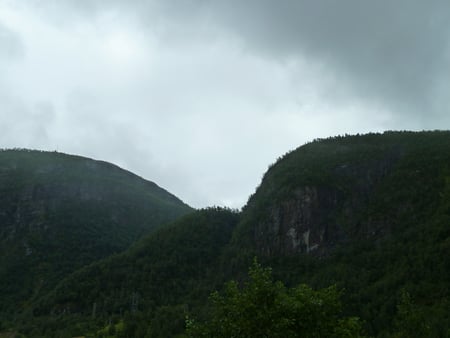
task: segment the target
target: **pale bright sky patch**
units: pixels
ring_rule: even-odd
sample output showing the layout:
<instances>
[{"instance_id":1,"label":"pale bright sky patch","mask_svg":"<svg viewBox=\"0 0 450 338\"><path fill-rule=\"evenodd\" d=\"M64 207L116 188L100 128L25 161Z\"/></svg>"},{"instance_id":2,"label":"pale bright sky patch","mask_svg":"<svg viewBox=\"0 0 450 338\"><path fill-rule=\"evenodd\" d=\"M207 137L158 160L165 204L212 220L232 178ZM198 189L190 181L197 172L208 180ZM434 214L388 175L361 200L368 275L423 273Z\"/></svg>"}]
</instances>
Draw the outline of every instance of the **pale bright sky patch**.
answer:
<instances>
[{"instance_id":1,"label":"pale bright sky patch","mask_svg":"<svg viewBox=\"0 0 450 338\"><path fill-rule=\"evenodd\" d=\"M140 53L139 47L129 34L128 36L123 33L114 33L105 38L105 47L106 55L115 62L119 64L129 64L136 60Z\"/></svg>"}]
</instances>

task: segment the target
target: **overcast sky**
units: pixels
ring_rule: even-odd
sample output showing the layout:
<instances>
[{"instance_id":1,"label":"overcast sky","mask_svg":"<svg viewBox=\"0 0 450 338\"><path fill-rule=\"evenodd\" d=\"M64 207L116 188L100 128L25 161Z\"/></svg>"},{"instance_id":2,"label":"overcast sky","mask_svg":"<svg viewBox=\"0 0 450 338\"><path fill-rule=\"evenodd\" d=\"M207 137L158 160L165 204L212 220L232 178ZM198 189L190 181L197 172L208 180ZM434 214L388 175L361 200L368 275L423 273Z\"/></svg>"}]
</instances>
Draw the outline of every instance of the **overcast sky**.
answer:
<instances>
[{"instance_id":1,"label":"overcast sky","mask_svg":"<svg viewBox=\"0 0 450 338\"><path fill-rule=\"evenodd\" d=\"M312 139L340 134L390 130L450 129L450 0L428 0L313 0L135 0L0 0L0 148L22 147L71 153L112 162L160 185L194 207L221 205L240 208L254 191L267 167L284 153Z\"/></svg>"}]
</instances>

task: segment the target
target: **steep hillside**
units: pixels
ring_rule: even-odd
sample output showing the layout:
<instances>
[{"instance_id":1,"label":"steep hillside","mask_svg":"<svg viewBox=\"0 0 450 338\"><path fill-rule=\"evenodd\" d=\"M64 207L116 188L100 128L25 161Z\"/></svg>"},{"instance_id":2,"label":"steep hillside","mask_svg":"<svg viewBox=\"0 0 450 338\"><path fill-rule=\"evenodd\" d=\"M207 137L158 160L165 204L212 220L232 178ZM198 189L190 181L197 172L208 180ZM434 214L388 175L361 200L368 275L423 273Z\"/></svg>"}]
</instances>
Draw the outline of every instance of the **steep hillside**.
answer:
<instances>
[{"instance_id":1,"label":"steep hillside","mask_svg":"<svg viewBox=\"0 0 450 338\"><path fill-rule=\"evenodd\" d=\"M93 261L124 250L141 236L170 221L192 210L177 198L156 185L118 167L108 163L66 154L23 150L0 150L0 317L5 318L19 310L26 309L35 296L51 289L67 274Z\"/></svg>"},{"instance_id":2,"label":"steep hillside","mask_svg":"<svg viewBox=\"0 0 450 338\"><path fill-rule=\"evenodd\" d=\"M229 242L233 230L238 220L238 213L226 209L210 208L189 214L143 239L126 252L95 263L73 274L59 284L57 288L37 303L31 314L24 317L22 330L32 336L56 337L89 334L94 337L99 337L102 327L125 320L126 326L123 335L136 337L149 336L167 337L184 330L184 320L188 310L202 305L213 290L221 283L219 259L225 247Z\"/></svg>"},{"instance_id":3,"label":"steep hillside","mask_svg":"<svg viewBox=\"0 0 450 338\"><path fill-rule=\"evenodd\" d=\"M234 271L239 271L243 254L263 256L267 264L274 267L278 277L293 284L305 282L319 288L335 283L345 291L344 298L349 313L356 314L366 321L369 334L380 334L392 328L402 293L408 292L416 302L417 316L431 328L430 336L445 336L449 327L449 304L450 266L447 258L450 254L450 132L389 132L381 134L341 137L315 141L287 154L268 170L256 192L250 199L242 214L242 219L234 234L231 260L235 260Z\"/></svg>"},{"instance_id":4,"label":"steep hillside","mask_svg":"<svg viewBox=\"0 0 450 338\"><path fill-rule=\"evenodd\" d=\"M450 172L450 132L388 132L383 134L374 134L333 138L315 141L287 154L268 170L256 192L250 199L243 212L243 219L236 233L236 242L251 246L264 255L289 255L299 253L311 253L317 255L328 255L335 246L356 239L369 238L374 241L385 238L402 227L408 221L422 222L433 214L442 198Z\"/></svg>"},{"instance_id":5,"label":"steep hillside","mask_svg":"<svg viewBox=\"0 0 450 338\"><path fill-rule=\"evenodd\" d=\"M448 337L450 328L450 267L448 258L450 254L450 132L395 132L330 138L311 142L285 155L269 168L260 185L240 214L220 209L208 209L188 215L140 241L126 252L95 263L68 276L52 291L35 300L14 325L31 336L58 337L89 334L93 337L168 337L182 333L185 314L198 318L207 317L209 310L206 304L207 294L230 279L242 281L254 256L258 256L260 262L273 268L274 276L290 287L304 282L317 289L335 284L342 293L344 315L361 317L368 335L380 337L406 337L412 335L401 330L406 328L417 337Z\"/></svg>"}]
</instances>

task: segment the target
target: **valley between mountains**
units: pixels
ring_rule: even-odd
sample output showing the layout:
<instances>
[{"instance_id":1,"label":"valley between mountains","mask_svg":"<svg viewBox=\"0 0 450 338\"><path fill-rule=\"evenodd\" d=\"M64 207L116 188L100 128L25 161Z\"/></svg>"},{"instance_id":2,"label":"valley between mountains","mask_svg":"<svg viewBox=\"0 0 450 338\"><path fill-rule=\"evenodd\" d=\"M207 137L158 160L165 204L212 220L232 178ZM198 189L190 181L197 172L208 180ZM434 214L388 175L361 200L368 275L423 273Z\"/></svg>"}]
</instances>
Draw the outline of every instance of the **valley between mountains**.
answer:
<instances>
[{"instance_id":1,"label":"valley between mountains","mask_svg":"<svg viewBox=\"0 0 450 338\"><path fill-rule=\"evenodd\" d=\"M233 337L450 337L450 131L425 132L386 132L382 134L350 135L315 140L283 155L270 167L242 210L217 207L195 210L161 187L109 163L60 153L25 150L0 150L0 337Z\"/></svg>"}]
</instances>

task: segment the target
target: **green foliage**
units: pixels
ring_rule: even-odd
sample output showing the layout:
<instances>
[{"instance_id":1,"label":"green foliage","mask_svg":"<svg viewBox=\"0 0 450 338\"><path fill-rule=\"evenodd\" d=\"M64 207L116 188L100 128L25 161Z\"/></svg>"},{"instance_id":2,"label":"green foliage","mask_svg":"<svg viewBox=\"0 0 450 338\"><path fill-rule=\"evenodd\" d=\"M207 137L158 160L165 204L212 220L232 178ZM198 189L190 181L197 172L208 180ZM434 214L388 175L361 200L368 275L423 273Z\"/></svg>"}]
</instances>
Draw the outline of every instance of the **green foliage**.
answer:
<instances>
[{"instance_id":1,"label":"green foliage","mask_svg":"<svg viewBox=\"0 0 450 338\"><path fill-rule=\"evenodd\" d=\"M450 318L450 227L450 132L397 132L339 137L314 141L287 154L269 168L257 190L241 213L215 208L197 211L157 230L121 254L115 254L78 270L62 280L73 267L66 263L78 245L83 248L75 258L76 262L90 262L94 254L103 257L122 246L121 237L129 244L134 238L110 219L119 211L126 216L121 222L129 227L145 225L155 218L145 211L137 213L135 206L146 210L147 203L139 202L142 190L127 180L121 183L120 175L103 180L105 173L87 180L88 184L107 190L115 202L123 198L126 202L122 209L115 203L102 210L102 201L90 200L83 204L57 195L53 200L59 207L59 212L34 213L39 222L54 224L59 220L64 230L52 236L59 239L62 247L54 246L55 258L30 262L21 246L0 252L0 276L6 271L14 271L12 283L0 282L7 304L16 304L9 296L23 289L26 303L17 305L28 310L18 316L2 317L2 328L19 330L31 337L56 337L64 335L95 337L100 335L131 337L174 337L183 335L185 314L189 313L188 327L191 335L214 336L211 327L228 334L287 336L303 333L334 337L354 337L362 325L370 335L380 337L448 337ZM321 238L318 248L311 252L286 250L293 239L283 240L290 227L294 227L309 215L311 240ZM7 169L14 173L14 179L1 181L4 187L0 199L6 205L11 192L26 188L31 172ZM57 170L52 173L57 186L62 186L83 171L73 161L74 173L66 177ZM53 243L51 238L34 231L27 239L34 249L41 243ZM318 197L307 210L307 199L298 198L307 189L317 192ZM39 269L37 276L54 276L51 282L41 284L33 275L19 273ZM248 278L247 269L254 255L274 272L253 265ZM224 290L211 296L211 302L207 303L208 295L232 278ZM120 195L127 185L132 196ZM33 288L20 288L21 283L34 284ZM316 228L324 231L314 239L313 233ZM53 180L48 178L41 182L46 188ZM0 217L11 217L14 213L12 209ZM298 240L306 229L299 228ZM19 210L26 210L27 204L21 204Z\"/></svg>"},{"instance_id":2,"label":"green foliage","mask_svg":"<svg viewBox=\"0 0 450 338\"><path fill-rule=\"evenodd\" d=\"M187 205L155 184L108 163L66 154L21 150L0 150L0 318L5 319L17 318L18 313L30 310L37 299L44 294L51 291L65 276L97 260L125 250L140 237L155 230L164 224L192 210Z\"/></svg>"},{"instance_id":3,"label":"green foliage","mask_svg":"<svg viewBox=\"0 0 450 338\"><path fill-rule=\"evenodd\" d=\"M186 306L177 305L179 306L162 306L157 309L153 317L147 330L147 336L155 338L161 338L172 337L179 333L184 331L185 327Z\"/></svg>"},{"instance_id":4,"label":"green foliage","mask_svg":"<svg viewBox=\"0 0 450 338\"><path fill-rule=\"evenodd\" d=\"M233 256L248 255L249 247L268 264L274 267L275 275L290 284L306 283L319 289L333 283L347 290L343 297L345 313L357 313L363 320L369 333L373 335L387 335L393 325L397 301L395 296L404 288L414 297L417 310L425 315L432 336L445 337L450 324L449 305L450 266L447 259L450 248L450 132L396 132L332 138L313 142L287 154L268 170L261 184L244 209L241 221L233 235ZM330 195L333 203L323 204L316 210L306 210L318 216L311 221L311 228L323 226L325 237L317 251L307 256L303 252L286 255L285 244L280 239L288 229L275 226L274 214L282 220L302 213L301 202L295 192L306 187L313 187L326 198ZM287 204L292 209L282 208Z\"/></svg>"},{"instance_id":5,"label":"green foliage","mask_svg":"<svg viewBox=\"0 0 450 338\"><path fill-rule=\"evenodd\" d=\"M162 337L183 332L185 311L187 304L192 308L200 307L218 282L222 282L219 260L223 249L229 242L232 231L240 216L232 210L220 208L209 208L191 213L149 235L138 242L126 252L95 263L73 274L64 280L52 291L35 303L33 318L29 319L35 327L41 327L52 321L57 321L59 327L73 327L72 319L76 318L78 323L88 323L100 329L105 327L104 323L111 321L112 317L124 321L125 327L123 332L124 336L143 337L149 333L152 337ZM95 316L93 309L95 303ZM24 333L28 330L25 326Z\"/></svg>"},{"instance_id":6,"label":"green foliage","mask_svg":"<svg viewBox=\"0 0 450 338\"><path fill-rule=\"evenodd\" d=\"M361 325L356 317L341 318L341 306L338 293L335 287L315 291L308 286L303 284L293 288L287 288L280 282L273 282L271 269L262 267L255 261L249 272L249 280L241 289L237 282L232 281L227 284L223 295L216 292L211 295L212 307L210 317L206 322L198 323L190 319L187 320L187 333L189 337L281 337L361 337Z\"/></svg>"},{"instance_id":7,"label":"green foliage","mask_svg":"<svg viewBox=\"0 0 450 338\"><path fill-rule=\"evenodd\" d=\"M408 292L403 290L401 294L401 298L399 303L397 306L397 315L394 323L396 330L395 338L424 337L432 337L430 327L427 322L426 316L421 310L421 309L414 305Z\"/></svg>"}]
</instances>

